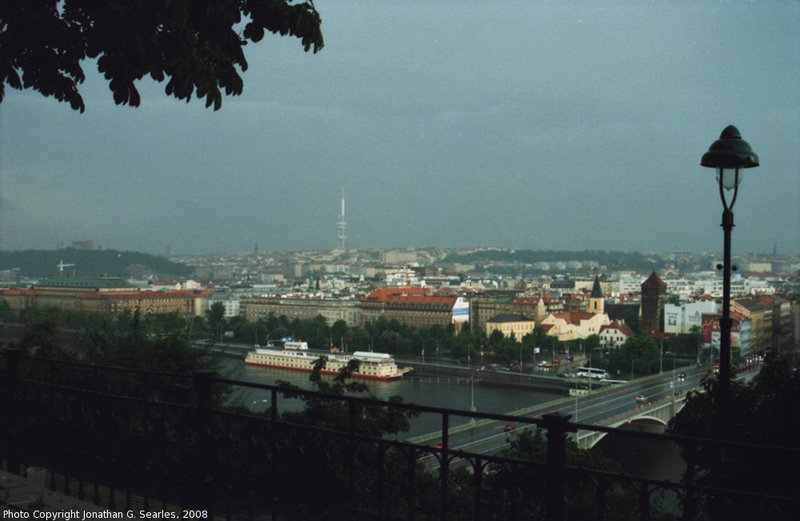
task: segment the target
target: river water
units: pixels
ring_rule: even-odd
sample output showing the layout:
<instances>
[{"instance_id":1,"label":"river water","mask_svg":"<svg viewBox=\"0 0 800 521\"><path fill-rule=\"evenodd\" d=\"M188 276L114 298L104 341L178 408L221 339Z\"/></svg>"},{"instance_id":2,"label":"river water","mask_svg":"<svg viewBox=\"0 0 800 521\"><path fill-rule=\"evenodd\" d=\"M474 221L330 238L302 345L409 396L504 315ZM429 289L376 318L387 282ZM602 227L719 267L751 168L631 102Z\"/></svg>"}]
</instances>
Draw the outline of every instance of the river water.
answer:
<instances>
[{"instance_id":1,"label":"river water","mask_svg":"<svg viewBox=\"0 0 800 521\"><path fill-rule=\"evenodd\" d=\"M406 377L401 379L387 382L368 380L357 380L366 384L373 395L379 399L387 399L393 396L401 396L404 403L470 411L473 405L476 411L490 413L506 413L523 408L561 398L564 394L537 390L481 385L470 385L469 379L452 377L435 377L420 379ZM230 360L229 367L233 373L232 378L248 382L274 385L279 380L286 381L302 389L314 389L309 380L309 373L244 365L240 361ZM441 428L440 418L432 415L423 415L413 421L409 437L437 430ZM267 396L262 396L252 390L241 394L243 404L257 411L264 410L268 405ZM302 401L281 401L281 408L302 407ZM454 419L455 424L459 424L459 419Z\"/></svg>"},{"instance_id":2,"label":"river water","mask_svg":"<svg viewBox=\"0 0 800 521\"><path fill-rule=\"evenodd\" d=\"M367 384L372 394L379 399L387 399L392 396L400 395L405 403L469 411L474 404L475 411L502 414L562 398L562 393L520 388L483 385L470 385L469 379L450 377L434 377L419 380L407 377L396 381L386 382L367 380L358 380ZM680 480L684 465L677 448L644 440L606 438L594 449L619 462L626 473L642 476L653 476L662 479ZM280 380L288 382L302 389L314 389L309 379L309 373L244 365L241 360L232 359L227 363L231 374L230 378L247 382L274 385ZM411 429L405 438L441 430L441 416L424 414L412 421ZM269 404L269 394L249 389L238 395L240 402L255 411L265 411ZM300 409L304 403L299 400L281 399L278 410ZM663 427L642 426L637 428L653 432L663 432ZM466 418L453 417L452 426L468 422Z\"/></svg>"}]
</instances>

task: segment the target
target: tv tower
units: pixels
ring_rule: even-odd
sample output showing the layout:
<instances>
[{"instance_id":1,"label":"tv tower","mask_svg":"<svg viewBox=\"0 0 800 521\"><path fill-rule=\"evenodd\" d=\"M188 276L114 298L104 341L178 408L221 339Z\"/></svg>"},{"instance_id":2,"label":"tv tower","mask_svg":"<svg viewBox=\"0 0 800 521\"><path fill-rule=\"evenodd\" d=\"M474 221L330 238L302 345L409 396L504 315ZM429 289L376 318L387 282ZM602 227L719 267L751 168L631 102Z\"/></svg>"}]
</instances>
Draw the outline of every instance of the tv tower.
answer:
<instances>
[{"instance_id":1,"label":"tv tower","mask_svg":"<svg viewBox=\"0 0 800 521\"><path fill-rule=\"evenodd\" d=\"M342 189L339 219L337 224L338 230L338 249L344 251L346 250L346 237L345 206L344 189Z\"/></svg>"}]
</instances>

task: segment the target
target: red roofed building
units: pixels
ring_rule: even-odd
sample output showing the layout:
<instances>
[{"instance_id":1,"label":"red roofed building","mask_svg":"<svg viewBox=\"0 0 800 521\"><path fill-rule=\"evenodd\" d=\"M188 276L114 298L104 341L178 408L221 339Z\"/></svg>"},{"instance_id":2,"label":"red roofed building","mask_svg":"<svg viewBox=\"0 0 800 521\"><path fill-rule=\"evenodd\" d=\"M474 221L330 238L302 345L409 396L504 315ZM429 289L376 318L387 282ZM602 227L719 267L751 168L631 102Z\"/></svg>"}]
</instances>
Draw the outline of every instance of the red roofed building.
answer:
<instances>
[{"instance_id":1,"label":"red roofed building","mask_svg":"<svg viewBox=\"0 0 800 521\"><path fill-rule=\"evenodd\" d=\"M617 348L624 344L627 339L635 334L633 330L623 322L614 321L609 324L601 326L599 334L600 340L600 346L607 348Z\"/></svg>"},{"instance_id":2,"label":"red roofed building","mask_svg":"<svg viewBox=\"0 0 800 521\"><path fill-rule=\"evenodd\" d=\"M412 327L430 327L436 325L446 327L451 324L469 321L469 303L461 297L451 296L431 296L427 288L388 288L374 291L361 300L361 324L364 325L383 317L389 320L393 319Z\"/></svg>"},{"instance_id":3,"label":"red roofed building","mask_svg":"<svg viewBox=\"0 0 800 521\"><path fill-rule=\"evenodd\" d=\"M11 288L2 291L2 299L8 304L10 309L18 315L23 311L28 308L35 306L37 293L31 289L21 289Z\"/></svg>"},{"instance_id":4,"label":"red roofed building","mask_svg":"<svg viewBox=\"0 0 800 521\"><path fill-rule=\"evenodd\" d=\"M566 341L578 339L584 339L592 335L599 334L601 327L611 322L606 313L570 312L550 314L542 320L542 327L547 324L552 326L547 332L548 336L556 336L559 341Z\"/></svg>"},{"instance_id":5,"label":"red roofed building","mask_svg":"<svg viewBox=\"0 0 800 521\"><path fill-rule=\"evenodd\" d=\"M12 310L18 313L33 306L46 307L52 306L63 310L97 312L115 315L127 311L133 313L137 311L141 314L159 314L176 313L184 317L201 316L207 311L213 290L189 290L165 291L141 290L117 278L92 277L45 280L29 289L10 289L2 292L3 299L7 301Z\"/></svg>"}]
</instances>

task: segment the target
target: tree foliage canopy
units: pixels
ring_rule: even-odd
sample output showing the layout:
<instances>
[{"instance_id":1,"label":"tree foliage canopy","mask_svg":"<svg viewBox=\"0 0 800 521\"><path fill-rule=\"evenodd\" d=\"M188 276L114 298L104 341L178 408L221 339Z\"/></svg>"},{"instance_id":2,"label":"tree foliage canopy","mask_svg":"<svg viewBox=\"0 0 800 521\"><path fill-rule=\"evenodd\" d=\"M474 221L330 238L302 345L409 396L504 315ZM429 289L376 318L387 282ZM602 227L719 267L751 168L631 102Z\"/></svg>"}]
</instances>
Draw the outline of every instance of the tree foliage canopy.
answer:
<instances>
[{"instance_id":1,"label":"tree foliage canopy","mask_svg":"<svg viewBox=\"0 0 800 521\"><path fill-rule=\"evenodd\" d=\"M800 402L796 399L800 391L800 373L789 362L788 358L770 355L750 385L732 380L726 400L718 379L706 379L701 390L688 394L685 407L669 422L668 433L690 438L681 442L682 453L687 464L686 479L697 484L749 491L767 496L795 498L800 497L800 482L795 478L800 459L800 443L796 434L800 428ZM739 502L731 502L712 497L707 506L711 519L737 520L753 519L752 512ZM757 519L785 519L785 512L779 509L774 512L761 510ZM696 442L691 440L726 440L746 444L741 446L724 447L715 443ZM758 450L749 444L761 446Z\"/></svg>"},{"instance_id":2,"label":"tree foliage canopy","mask_svg":"<svg viewBox=\"0 0 800 521\"><path fill-rule=\"evenodd\" d=\"M299 38L305 50L316 52L322 48L321 19L312 0L296 3L292 0L5 0L0 3L0 103L4 97L6 84L19 90L31 88L48 97L52 96L82 113L86 107L77 87L85 78L81 62L88 58L97 60L98 71L108 80L116 104L139 106L141 97L134 83L147 75L157 82L167 81L165 93L188 102L194 94L216 110L221 106L222 89L228 95L239 95L244 87L240 72L248 68L243 49L247 42L259 42L267 32Z\"/></svg>"}]
</instances>

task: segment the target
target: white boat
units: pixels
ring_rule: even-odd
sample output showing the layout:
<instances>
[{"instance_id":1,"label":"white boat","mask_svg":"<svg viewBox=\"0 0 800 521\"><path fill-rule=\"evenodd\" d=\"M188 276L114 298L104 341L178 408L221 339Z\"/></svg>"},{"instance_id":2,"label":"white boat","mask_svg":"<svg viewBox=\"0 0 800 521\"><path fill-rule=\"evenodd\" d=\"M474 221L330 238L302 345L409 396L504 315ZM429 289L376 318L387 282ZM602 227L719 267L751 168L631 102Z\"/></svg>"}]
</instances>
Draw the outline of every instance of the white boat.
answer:
<instances>
[{"instance_id":1,"label":"white boat","mask_svg":"<svg viewBox=\"0 0 800 521\"><path fill-rule=\"evenodd\" d=\"M398 368L392 356L387 353L357 351L352 353L335 353L309 350L307 342L287 341L280 345L257 346L246 355L244 363L248 365L286 369L308 372L312 371L315 362L321 357L326 357L326 362L321 374L335 375L352 360L356 359L360 362L358 371L353 373L352 377L387 381L401 378L403 374L409 372L412 368Z\"/></svg>"}]
</instances>

